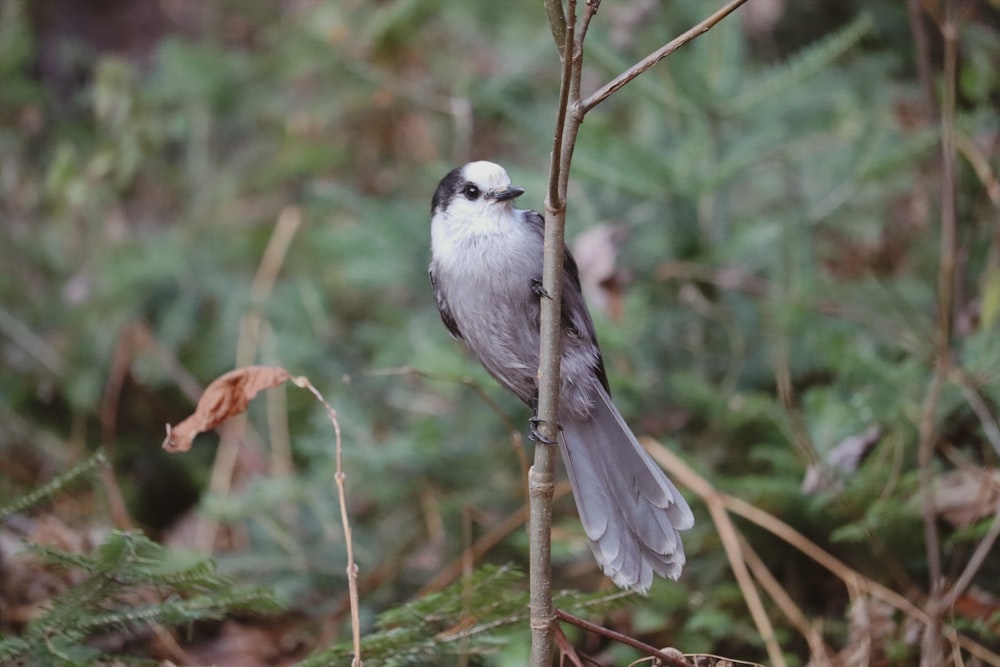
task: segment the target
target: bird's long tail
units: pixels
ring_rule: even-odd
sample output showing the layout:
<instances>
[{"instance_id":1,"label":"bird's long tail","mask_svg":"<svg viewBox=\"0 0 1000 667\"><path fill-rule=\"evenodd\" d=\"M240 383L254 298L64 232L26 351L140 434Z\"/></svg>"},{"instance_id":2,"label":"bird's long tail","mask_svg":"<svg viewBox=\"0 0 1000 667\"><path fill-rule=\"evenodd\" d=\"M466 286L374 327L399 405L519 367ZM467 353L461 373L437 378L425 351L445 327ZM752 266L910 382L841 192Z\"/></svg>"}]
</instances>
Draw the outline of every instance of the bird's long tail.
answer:
<instances>
[{"instance_id":1,"label":"bird's long tail","mask_svg":"<svg viewBox=\"0 0 1000 667\"><path fill-rule=\"evenodd\" d=\"M638 442L603 388L596 387L598 398L589 418L583 420L563 418L560 442L564 460L580 517L595 557L605 573L620 587L646 593L652 582L653 572L676 581L685 562L683 546L678 531L692 528L694 521L691 510L679 491Z\"/></svg>"}]
</instances>

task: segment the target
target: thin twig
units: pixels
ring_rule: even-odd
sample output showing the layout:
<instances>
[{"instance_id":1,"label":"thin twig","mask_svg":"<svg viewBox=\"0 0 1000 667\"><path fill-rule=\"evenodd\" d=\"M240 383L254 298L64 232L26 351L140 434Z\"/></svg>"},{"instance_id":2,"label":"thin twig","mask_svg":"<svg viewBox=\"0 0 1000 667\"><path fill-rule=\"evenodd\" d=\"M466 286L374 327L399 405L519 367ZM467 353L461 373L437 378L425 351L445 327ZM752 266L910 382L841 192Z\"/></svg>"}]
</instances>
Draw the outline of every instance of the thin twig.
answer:
<instances>
[{"instance_id":1,"label":"thin twig","mask_svg":"<svg viewBox=\"0 0 1000 667\"><path fill-rule=\"evenodd\" d=\"M571 664L575 667L585 667L581 658L571 643L557 624L554 629L554 636L560 652L560 665L564 664L564 659L568 659Z\"/></svg>"},{"instance_id":2,"label":"thin twig","mask_svg":"<svg viewBox=\"0 0 1000 667\"><path fill-rule=\"evenodd\" d=\"M776 634L764 607L763 603L750 575L740 547L740 536L719 496L715 494L704 499L725 551L731 568L742 593L748 609L767 650L771 664L775 667L785 667L787 664L776 638Z\"/></svg>"},{"instance_id":3,"label":"thin twig","mask_svg":"<svg viewBox=\"0 0 1000 667\"><path fill-rule=\"evenodd\" d=\"M101 468L102 485L109 505L109 509L114 525L121 530L132 530L133 526L124 497L116 478L113 463L115 458L116 430L118 407L123 387L136 352L136 346L132 335L133 325L127 324L117 338L115 349L101 401L99 418L102 444L108 453L109 462Z\"/></svg>"},{"instance_id":4,"label":"thin twig","mask_svg":"<svg viewBox=\"0 0 1000 667\"><path fill-rule=\"evenodd\" d=\"M951 608L957 600L967 589L971 584L973 579L983 564L986 558L992 551L994 545L1000 534L1000 505L994 508L994 518L986 534L977 546L962 572L949 591L942 599L941 604L942 608L947 609Z\"/></svg>"},{"instance_id":5,"label":"thin twig","mask_svg":"<svg viewBox=\"0 0 1000 667\"><path fill-rule=\"evenodd\" d=\"M1000 208L1000 181L991 166L990 160L967 134L955 127L954 136L956 148L966 160L981 183L985 191L995 208Z\"/></svg>"},{"instance_id":6,"label":"thin twig","mask_svg":"<svg viewBox=\"0 0 1000 667\"><path fill-rule=\"evenodd\" d=\"M568 0L567 5L562 77L545 209L544 250L542 280L547 297L540 300L540 336L537 414L540 433L552 443L558 438L558 429L560 389L562 276L564 263L565 183L568 179L568 165L564 165L564 153L572 148L572 143L565 143L568 110L571 103L570 88L574 68L580 63L575 52L576 0ZM529 581L531 644L530 664L534 667L548 667L552 664L555 618L552 598L551 547L552 499L554 491L554 447L540 441L535 448L534 462L529 472Z\"/></svg>"},{"instance_id":7,"label":"thin twig","mask_svg":"<svg viewBox=\"0 0 1000 667\"><path fill-rule=\"evenodd\" d=\"M907 0L907 8L908 20L915 47L918 78L923 89L924 101L928 114L933 114L936 108L934 86L931 65L931 58L928 35L922 14L921 0Z\"/></svg>"},{"instance_id":8,"label":"thin twig","mask_svg":"<svg viewBox=\"0 0 1000 667\"><path fill-rule=\"evenodd\" d=\"M602 102L638 76L680 48L709 30L748 0L732 0L729 3L693 27L650 54L640 61L620 74L584 100L578 105L584 114Z\"/></svg>"},{"instance_id":9,"label":"thin twig","mask_svg":"<svg viewBox=\"0 0 1000 667\"><path fill-rule=\"evenodd\" d=\"M922 638L921 665L939 665L943 659L940 637L940 616L946 608L942 605L944 593L941 548L933 497L933 473L932 466L937 429L936 419L941 393L951 366L952 309L956 264L956 247L957 225L955 205L957 184L955 165L955 92L957 73L957 30L953 20L953 3L944 3L944 18L941 29L944 40L944 66L941 101L941 220L937 298L937 319L933 373L924 403L920 422L918 452L918 467L925 546L928 566L929 620Z\"/></svg>"},{"instance_id":10,"label":"thin twig","mask_svg":"<svg viewBox=\"0 0 1000 667\"><path fill-rule=\"evenodd\" d=\"M579 27L577 31L576 43L582 48L584 42L591 22L593 18L597 14L602 0L585 0L585 6L582 19Z\"/></svg>"},{"instance_id":11,"label":"thin twig","mask_svg":"<svg viewBox=\"0 0 1000 667\"><path fill-rule=\"evenodd\" d=\"M261 308L272 292L291 243L301 224L301 210L294 206L287 206L280 213L270 236L251 286L252 307L241 318L236 348L236 368L252 365L256 360L263 318ZM232 484L240 449L246 442L247 420L245 415L239 415L222 428L220 442L213 465L209 485L210 494L218 496L227 496ZM214 548L219 526L218 520L209 517L201 517L196 532L195 542L203 550L210 553Z\"/></svg>"},{"instance_id":12,"label":"thin twig","mask_svg":"<svg viewBox=\"0 0 1000 667\"><path fill-rule=\"evenodd\" d=\"M925 624L931 622L927 612L907 597L881 584L866 577L829 553L788 524L775 516L739 498L719 492L712 484L666 447L649 438L641 438L642 442L656 462L663 466L672 478L708 503L709 498L718 497L727 511L744 518L787 543L839 578L848 588L884 601L909 616ZM985 663L996 667L1000 667L1000 654L959 633L953 626L943 625L943 634L951 641Z\"/></svg>"},{"instance_id":13,"label":"thin twig","mask_svg":"<svg viewBox=\"0 0 1000 667\"><path fill-rule=\"evenodd\" d=\"M560 212L565 210L565 191L562 187L564 180L564 143L568 112L570 105L570 86L574 62L573 53L575 41L575 1L570 1L570 22L565 24L563 32L565 43L561 51L562 59L562 67L559 98L553 140L553 146L551 155L547 194L545 205L546 224Z\"/></svg>"},{"instance_id":14,"label":"thin twig","mask_svg":"<svg viewBox=\"0 0 1000 667\"><path fill-rule=\"evenodd\" d=\"M778 581L746 539L742 534L740 538L741 553L754 577L804 638L809 646L811 653L809 664L815 667L827 667L831 664L830 651L826 645L820 632L809 621L805 614L794 601L787 591Z\"/></svg>"},{"instance_id":15,"label":"thin twig","mask_svg":"<svg viewBox=\"0 0 1000 667\"><path fill-rule=\"evenodd\" d=\"M557 618L588 631L605 637L637 649L657 658L666 664L676 667L691 667L688 663L663 652L656 648L629 636L591 622L560 609L556 609L555 614Z\"/></svg>"},{"instance_id":16,"label":"thin twig","mask_svg":"<svg viewBox=\"0 0 1000 667\"><path fill-rule=\"evenodd\" d=\"M952 368L951 380L958 386L970 407L979 420L984 435L997 454L1000 455L1000 424L991 407L980 391L975 380L964 367L957 365Z\"/></svg>"},{"instance_id":17,"label":"thin twig","mask_svg":"<svg viewBox=\"0 0 1000 667\"><path fill-rule=\"evenodd\" d=\"M591 21L598 11L600 0L585 0L582 19L577 23L577 0L567 0L564 13L553 5L553 0L544 0L551 30L558 46L561 42L562 73L545 206L544 256L542 281L547 297L541 300L537 415L540 434L553 441L558 437L558 413L560 386L561 302L565 252L565 219L569 174L577 136L585 113L660 60L712 27L747 0L736 0L626 72L586 101L581 103L580 85L582 74L585 37ZM531 606L530 623L532 634L531 663L533 667L551 666L554 619L551 592L551 524L553 484L553 451L550 445L540 443L535 449L534 464L529 472L530 534L530 562L529 579Z\"/></svg>"},{"instance_id":18,"label":"thin twig","mask_svg":"<svg viewBox=\"0 0 1000 667\"><path fill-rule=\"evenodd\" d=\"M342 451L342 435L336 412L306 377L300 376L292 379L297 386L307 389L323 405L334 428L336 453L336 472L335 476L348 561L346 571L348 583L354 650L351 667L362 667L358 589L358 568L354 559L352 535L347 510L345 485L346 475L343 470Z\"/></svg>"},{"instance_id":19,"label":"thin twig","mask_svg":"<svg viewBox=\"0 0 1000 667\"><path fill-rule=\"evenodd\" d=\"M544 5L548 21L552 35L560 56L564 56L565 52L567 23L564 13L562 0L544 0Z\"/></svg>"}]
</instances>

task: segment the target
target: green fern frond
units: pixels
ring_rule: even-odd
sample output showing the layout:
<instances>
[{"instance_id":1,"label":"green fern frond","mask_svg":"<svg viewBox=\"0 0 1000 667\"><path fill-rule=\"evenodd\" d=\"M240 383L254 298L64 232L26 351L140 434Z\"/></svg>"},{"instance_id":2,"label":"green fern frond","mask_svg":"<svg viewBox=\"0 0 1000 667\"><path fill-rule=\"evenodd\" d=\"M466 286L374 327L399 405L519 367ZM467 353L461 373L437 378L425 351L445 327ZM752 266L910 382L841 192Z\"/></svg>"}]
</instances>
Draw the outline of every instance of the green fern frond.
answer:
<instances>
[{"instance_id":1,"label":"green fern frond","mask_svg":"<svg viewBox=\"0 0 1000 667\"><path fill-rule=\"evenodd\" d=\"M770 100L784 92L793 88L800 82L821 72L853 47L875 27L874 21L869 13L862 13L854 21L830 36L805 49L787 62L772 69L746 86L744 92L734 98L725 108L726 113L732 115L740 114L763 102Z\"/></svg>"},{"instance_id":2,"label":"green fern frond","mask_svg":"<svg viewBox=\"0 0 1000 667\"><path fill-rule=\"evenodd\" d=\"M233 611L262 614L279 611L279 606L270 593L258 588L241 587L218 575L212 562L204 560L179 564L176 556L140 533L113 531L103 543L88 554L75 554L47 546L29 545L28 549L45 563L70 573L68 579L79 578L78 582L49 601L46 610L30 622L20 637L0 640L0 654L3 664L57 665L62 664L93 664L86 645L91 639L119 630L135 631L151 624L170 626L208 619L217 619ZM135 662L128 656L115 656L125 663Z\"/></svg>"},{"instance_id":3,"label":"green fern frond","mask_svg":"<svg viewBox=\"0 0 1000 667\"><path fill-rule=\"evenodd\" d=\"M940 134L938 127L932 126L921 130L906 138L866 155L860 162L858 166L857 177L859 181L864 181L881 178L888 174L898 173L908 165L916 164L927 156L938 145Z\"/></svg>"},{"instance_id":4,"label":"green fern frond","mask_svg":"<svg viewBox=\"0 0 1000 667\"><path fill-rule=\"evenodd\" d=\"M196 621L222 618L226 613L236 610L247 609L277 611L279 608L268 594L259 590L198 596L191 598L172 598L156 604L130 608L91 616L80 624L81 630L99 630L112 627L129 628L155 623L168 626L179 625Z\"/></svg>"},{"instance_id":5,"label":"green fern frond","mask_svg":"<svg viewBox=\"0 0 1000 667\"><path fill-rule=\"evenodd\" d=\"M376 624L379 630L362 639L362 658L375 664L396 667L439 663L448 657L486 653L501 649L505 642L504 635L517 626L526 627L529 616L529 600L524 575L512 567L484 566L473 573L470 580L457 583L442 591L385 612L379 616ZM600 613L620 606L636 596L627 592L591 594L563 591L553 595L554 606L576 613ZM321 651L300 663L296 667L324 667L350 664L354 646L346 642Z\"/></svg>"},{"instance_id":6,"label":"green fern frond","mask_svg":"<svg viewBox=\"0 0 1000 667\"><path fill-rule=\"evenodd\" d=\"M78 478L91 474L96 468L109 463L102 449L98 449L94 454L68 471L28 493L18 497L6 505L0 508L0 522L12 515L21 512L41 502L54 496Z\"/></svg>"}]
</instances>

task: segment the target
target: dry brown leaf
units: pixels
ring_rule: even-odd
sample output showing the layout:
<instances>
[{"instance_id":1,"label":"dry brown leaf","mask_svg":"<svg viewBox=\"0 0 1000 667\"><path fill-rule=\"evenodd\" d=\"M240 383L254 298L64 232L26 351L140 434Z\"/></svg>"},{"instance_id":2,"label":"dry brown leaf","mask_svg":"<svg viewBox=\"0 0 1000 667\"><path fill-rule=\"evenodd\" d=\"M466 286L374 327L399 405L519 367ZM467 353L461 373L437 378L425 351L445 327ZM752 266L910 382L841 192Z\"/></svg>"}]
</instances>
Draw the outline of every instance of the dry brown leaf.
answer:
<instances>
[{"instance_id":1,"label":"dry brown leaf","mask_svg":"<svg viewBox=\"0 0 1000 667\"><path fill-rule=\"evenodd\" d=\"M956 599L953 609L956 614L968 618L982 621L995 632L1000 631L1000 598L983 589L973 586L967 592Z\"/></svg>"},{"instance_id":2,"label":"dry brown leaf","mask_svg":"<svg viewBox=\"0 0 1000 667\"><path fill-rule=\"evenodd\" d=\"M852 435L844 439L829 451L822 462L810 464L802 483L802 492L806 494L838 491L842 485L841 480L857 470L860 464L872 448L878 443L882 436L882 427L876 423L864 431Z\"/></svg>"},{"instance_id":3,"label":"dry brown leaf","mask_svg":"<svg viewBox=\"0 0 1000 667\"><path fill-rule=\"evenodd\" d=\"M623 225L599 224L578 235L573 243L573 251L583 292L590 307L604 313L613 319L618 319L622 316L625 287L625 273L618 265L618 257L619 249L628 233Z\"/></svg>"},{"instance_id":4,"label":"dry brown leaf","mask_svg":"<svg viewBox=\"0 0 1000 667\"><path fill-rule=\"evenodd\" d=\"M845 647L834 659L834 664L840 667L865 667L886 664L886 648L897 635L898 627L894 619L895 609L889 603L863 594L855 599L848 612L849 634Z\"/></svg>"},{"instance_id":5,"label":"dry brown leaf","mask_svg":"<svg viewBox=\"0 0 1000 667\"><path fill-rule=\"evenodd\" d=\"M934 479L933 502L935 513L951 524L959 527L971 525L977 521L994 513L1000 500L1000 471L989 471L985 469L969 467L950 471L939 475Z\"/></svg>"},{"instance_id":6,"label":"dry brown leaf","mask_svg":"<svg viewBox=\"0 0 1000 667\"><path fill-rule=\"evenodd\" d=\"M231 371L217 378L206 388L198 402L195 412L189 417L175 426L167 425L167 435L162 447L171 453L187 451L191 448L194 437L200 433L214 428L224 421L245 411L249 403L261 390L275 387L290 379L291 375L281 367L267 366L248 366Z\"/></svg>"}]
</instances>

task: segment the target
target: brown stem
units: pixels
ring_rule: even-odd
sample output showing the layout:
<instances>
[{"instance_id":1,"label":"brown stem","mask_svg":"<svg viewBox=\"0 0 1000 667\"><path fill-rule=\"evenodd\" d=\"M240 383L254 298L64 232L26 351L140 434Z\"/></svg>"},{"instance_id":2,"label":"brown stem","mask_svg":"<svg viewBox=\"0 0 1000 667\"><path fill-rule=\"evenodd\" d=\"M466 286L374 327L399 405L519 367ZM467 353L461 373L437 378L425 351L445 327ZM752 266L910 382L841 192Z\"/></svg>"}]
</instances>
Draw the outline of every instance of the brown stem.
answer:
<instances>
[{"instance_id":1,"label":"brown stem","mask_svg":"<svg viewBox=\"0 0 1000 667\"><path fill-rule=\"evenodd\" d=\"M544 0L544 5L548 21L553 38L560 55L564 57L566 40L565 34L567 26L563 8L562 0Z\"/></svg>"},{"instance_id":2,"label":"brown stem","mask_svg":"<svg viewBox=\"0 0 1000 667\"><path fill-rule=\"evenodd\" d=\"M551 30L558 44L563 36L560 52L563 67L545 207L544 253L542 282L547 295L541 302L537 416L541 435L553 441L558 437L558 412L560 388L561 299L565 252L565 217L569 174L577 136L586 112L667 55L709 29L747 0L734 0L728 6L635 66L589 99L589 104L580 102L580 84L582 71L584 39L591 21L598 11L600 0L586 0L582 18L577 24L577 0L567 0L565 15L548 0L544 0ZM554 453L551 445L539 443L535 450L534 464L529 472L530 537L530 625L532 634L531 667L549 667L552 662L555 612L551 595L551 527Z\"/></svg>"},{"instance_id":3,"label":"brown stem","mask_svg":"<svg viewBox=\"0 0 1000 667\"><path fill-rule=\"evenodd\" d=\"M354 558L352 534L346 504L346 474L343 468L342 445L342 434L336 412L322 395L305 376L292 379L293 383L309 391L323 406L334 429L335 437L335 453L336 467L335 480L338 492L338 498L345 541L347 561L346 573L348 582L349 598L352 626L352 637L354 652L351 663L352 667L362 667L359 600L358 589L358 567Z\"/></svg>"},{"instance_id":4,"label":"brown stem","mask_svg":"<svg viewBox=\"0 0 1000 667\"><path fill-rule=\"evenodd\" d=\"M918 77L925 96L924 104L929 114L934 114L936 103L931 65L931 58L926 26L923 20L920 0L907 0L907 12L916 54L916 65Z\"/></svg>"},{"instance_id":5,"label":"brown stem","mask_svg":"<svg viewBox=\"0 0 1000 667\"><path fill-rule=\"evenodd\" d=\"M681 660L645 643L623 634L591 622L560 609L556 609L555 614L557 618L588 631L632 647L644 652L651 656L655 657L665 664L677 667L691 667L687 661Z\"/></svg>"},{"instance_id":6,"label":"brown stem","mask_svg":"<svg viewBox=\"0 0 1000 667\"><path fill-rule=\"evenodd\" d=\"M581 102L580 106L583 115L602 102L632 80L678 49L706 32L748 0L732 0L729 3L684 33L675 38L620 74L597 91Z\"/></svg>"},{"instance_id":7,"label":"brown stem","mask_svg":"<svg viewBox=\"0 0 1000 667\"><path fill-rule=\"evenodd\" d=\"M955 166L955 92L957 72L957 30L953 17L953 3L944 3L944 18L941 29L944 40L944 66L941 105L942 151L941 192L941 220L934 369L921 417L918 450L918 461L922 516L929 577L928 622L924 632L921 650L921 665L937 665L943 660L940 631L940 617L945 608L943 604L945 595L942 571L941 547L933 496L933 474L932 465L937 430L936 419L941 393L951 367L952 316L956 262L955 256L957 229L955 204L957 185Z\"/></svg>"}]
</instances>

